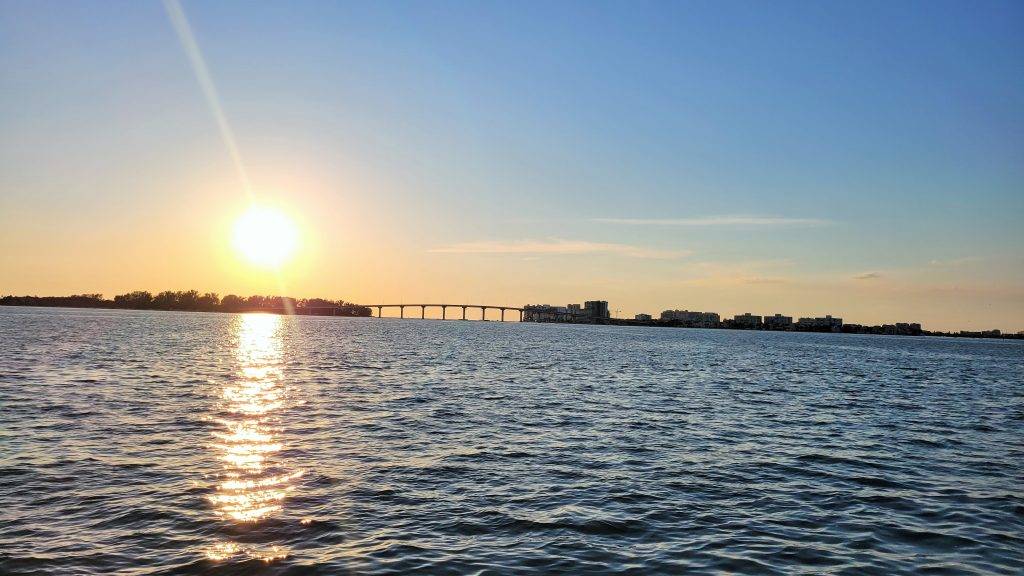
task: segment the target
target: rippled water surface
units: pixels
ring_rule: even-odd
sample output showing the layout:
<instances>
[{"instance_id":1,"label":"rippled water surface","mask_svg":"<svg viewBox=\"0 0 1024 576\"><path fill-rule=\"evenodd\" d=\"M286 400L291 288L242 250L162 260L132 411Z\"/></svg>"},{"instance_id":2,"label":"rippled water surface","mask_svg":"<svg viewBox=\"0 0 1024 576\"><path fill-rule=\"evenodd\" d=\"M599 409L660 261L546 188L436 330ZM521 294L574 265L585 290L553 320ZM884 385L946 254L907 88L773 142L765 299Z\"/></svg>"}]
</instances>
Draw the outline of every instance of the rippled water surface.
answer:
<instances>
[{"instance_id":1,"label":"rippled water surface","mask_svg":"<svg viewBox=\"0 0 1024 576\"><path fill-rule=\"evenodd\" d=\"M1024 573L1024 346L1019 342L447 321L352 319L0 307L0 574L393 573L1002 573Z\"/></svg>"}]
</instances>

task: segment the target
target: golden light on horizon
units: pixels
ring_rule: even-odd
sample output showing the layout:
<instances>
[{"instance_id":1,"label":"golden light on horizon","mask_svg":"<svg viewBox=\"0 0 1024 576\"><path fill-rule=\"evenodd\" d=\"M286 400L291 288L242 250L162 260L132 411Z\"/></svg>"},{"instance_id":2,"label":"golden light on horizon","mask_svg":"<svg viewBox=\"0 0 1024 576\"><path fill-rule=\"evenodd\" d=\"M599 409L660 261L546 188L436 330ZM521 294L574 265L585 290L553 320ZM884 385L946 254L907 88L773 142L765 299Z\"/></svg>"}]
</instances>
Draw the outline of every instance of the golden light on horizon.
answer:
<instances>
[{"instance_id":1,"label":"golden light on horizon","mask_svg":"<svg viewBox=\"0 0 1024 576\"><path fill-rule=\"evenodd\" d=\"M249 262L263 268L278 268L289 260L294 254L298 246L299 235L297 226L285 213L277 209L265 206L253 205L237 219L234 225L232 243L237 252Z\"/></svg>"}]
</instances>

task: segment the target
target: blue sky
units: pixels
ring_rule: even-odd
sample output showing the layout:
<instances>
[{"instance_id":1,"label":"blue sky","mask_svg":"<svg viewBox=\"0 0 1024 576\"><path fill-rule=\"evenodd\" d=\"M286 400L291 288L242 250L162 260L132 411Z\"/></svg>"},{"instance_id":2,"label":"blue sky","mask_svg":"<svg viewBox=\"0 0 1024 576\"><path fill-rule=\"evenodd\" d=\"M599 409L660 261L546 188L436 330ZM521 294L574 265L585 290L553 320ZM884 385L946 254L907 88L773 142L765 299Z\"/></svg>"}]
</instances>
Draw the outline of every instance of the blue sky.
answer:
<instances>
[{"instance_id":1,"label":"blue sky","mask_svg":"<svg viewBox=\"0 0 1024 576\"><path fill-rule=\"evenodd\" d=\"M537 275L520 288L536 299L586 292L610 267L649 283L626 307L676 307L669 296L715 307L714 298L689 285L705 269L773 268L772 280L825 283L845 295L829 305L874 298L832 284L863 276L941 291L965 287L999 292L996 313L1020 322L1024 255L1024 4L1009 2L814 3L810 2L309 3L183 2L252 178L296 205L312 206L322 255L355 258L339 245L355 241L330 231L334 221L385 250L394 270L384 274L362 260L358 282L330 279L339 290L391 295L384 279L397 277L441 296L455 289L411 262L450 266L456 257L477 276L452 280L483 297L514 298L487 286L495 271L530 266ZM0 5L0 127L0 217L22 223L0 239L11 246L40 246L37 258L47 258L43 219L62 221L77 234L123 243L132 232L113 238L87 224L107 217L130 231L142 214L178 214L176 222L152 222L162 235L205 233L181 205L228 204L240 196L224 147L164 8L159 2L5 2ZM10 261L31 280L10 287L47 292L46 282L72 277ZM320 291L313 276L297 278L294 286ZM125 290L154 277L127 273ZM896 311L899 303L922 295L884 296ZM971 263L957 271L935 272L947 262ZM552 270L567 271L556 284L543 284ZM578 260L601 258L589 268Z\"/></svg>"}]
</instances>

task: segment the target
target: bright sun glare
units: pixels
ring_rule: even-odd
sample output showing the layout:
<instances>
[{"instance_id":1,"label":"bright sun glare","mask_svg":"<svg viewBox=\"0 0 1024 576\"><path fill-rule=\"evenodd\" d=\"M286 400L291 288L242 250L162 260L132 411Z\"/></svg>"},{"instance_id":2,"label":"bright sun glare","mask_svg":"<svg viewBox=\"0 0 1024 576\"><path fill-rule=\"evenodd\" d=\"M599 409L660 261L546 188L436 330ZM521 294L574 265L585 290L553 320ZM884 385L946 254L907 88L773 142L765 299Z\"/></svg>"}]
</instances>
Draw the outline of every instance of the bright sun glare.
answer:
<instances>
[{"instance_id":1,"label":"bright sun glare","mask_svg":"<svg viewBox=\"0 0 1024 576\"><path fill-rule=\"evenodd\" d=\"M294 223L281 211L271 208L259 206L252 206L238 218L234 226L233 243L236 250L250 262L261 267L276 268L285 263L293 254L297 246L298 232Z\"/></svg>"}]
</instances>

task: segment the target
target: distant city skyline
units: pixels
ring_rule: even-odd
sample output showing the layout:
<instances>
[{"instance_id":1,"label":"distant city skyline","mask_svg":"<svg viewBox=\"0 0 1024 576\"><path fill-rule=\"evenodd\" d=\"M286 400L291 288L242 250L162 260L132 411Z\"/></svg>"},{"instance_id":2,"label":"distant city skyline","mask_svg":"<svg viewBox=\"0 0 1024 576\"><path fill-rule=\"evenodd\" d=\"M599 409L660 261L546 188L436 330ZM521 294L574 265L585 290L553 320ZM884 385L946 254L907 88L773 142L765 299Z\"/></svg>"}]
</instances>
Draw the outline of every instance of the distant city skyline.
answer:
<instances>
[{"instance_id":1,"label":"distant city skyline","mask_svg":"<svg viewBox=\"0 0 1024 576\"><path fill-rule=\"evenodd\" d=\"M815 317L832 313L862 324L919 322L930 330L1024 330L1024 60L1024 4L1010 2L593 4L353 3L181 3L238 150L230 149L169 13L159 2L4 2L0 21L0 294L60 295L170 289L328 297L354 302L453 301L517 305L602 298L622 317L673 309ZM231 232L253 199L278 209L295 223L295 256L271 272L240 259ZM236 157L246 173L252 197L237 174Z\"/></svg>"}]
</instances>

